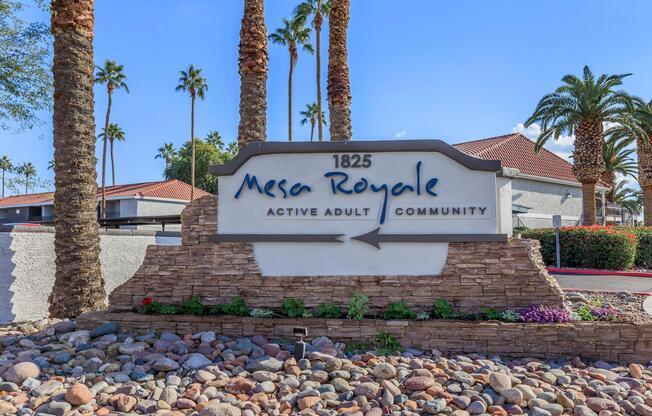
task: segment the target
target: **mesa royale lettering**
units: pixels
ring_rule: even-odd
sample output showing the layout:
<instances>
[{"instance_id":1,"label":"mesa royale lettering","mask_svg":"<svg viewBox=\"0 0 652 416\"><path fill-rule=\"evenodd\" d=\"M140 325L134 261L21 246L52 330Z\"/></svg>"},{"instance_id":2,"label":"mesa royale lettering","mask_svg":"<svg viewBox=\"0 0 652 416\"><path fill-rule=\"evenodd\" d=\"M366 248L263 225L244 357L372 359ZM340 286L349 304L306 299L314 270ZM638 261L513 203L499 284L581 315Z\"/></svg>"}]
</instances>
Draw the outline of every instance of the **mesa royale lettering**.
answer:
<instances>
[{"instance_id":1,"label":"mesa royale lettering","mask_svg":"<svg viewBox=\"0 0 652 416\"><path fill-rule=\"evenodd\" d=\"M380 193L382 197L380 216L380 224L384 224L387 213L387 208L390 196L397 197L404 193L414 193L419 196L438 197L434 189L438 182L438 178L432 177L423 182L421 175L422 162L418 161L415 166L416 180L413 184L408 181L400 181L393 183L372 183L367 177L361 177L356 180L351 180L349 173L341 171L329 171L324 173L324 177L329 179L330 189L333 195L350 195L361 194L365 192ZM272 198L279 197L283 199L299 196L303 193L312 192L313 186L298 181L290 185L287 178L263 180L259 181L258 177L254 174L246 173L240 186L234 195L234 199L239 199L244 190L255 190L260 194Z\"/></svg>"}]
</instances>

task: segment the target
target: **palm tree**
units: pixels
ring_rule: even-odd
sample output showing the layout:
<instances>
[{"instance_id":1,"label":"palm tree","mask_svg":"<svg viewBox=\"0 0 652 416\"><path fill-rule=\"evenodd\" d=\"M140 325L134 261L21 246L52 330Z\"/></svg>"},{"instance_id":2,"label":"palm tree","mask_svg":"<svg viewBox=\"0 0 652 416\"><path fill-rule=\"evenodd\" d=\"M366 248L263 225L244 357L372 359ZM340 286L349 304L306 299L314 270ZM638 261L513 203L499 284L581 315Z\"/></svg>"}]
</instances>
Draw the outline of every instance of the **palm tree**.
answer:
<instances>
[{"instance_id":1,"label":"palm tree","mask_svg":"<svg viewBox=\"0 0 652 416\"><path fill-rule=\"evenodd\" d=\"M629 74L619 75L602 75L596 79L589 67L585 65L582 79L572 75L565 75L562 79L564 84L556 89L553 93L547 94L541 99L533 113L525 123L526 127L539 122L542 128L535 147L538 152L552 136L557 139L564 133L575 134L573 158L574 160L573 171L578 181L582 184L583 198L583 225L595 225L596 217L595 186L605 168L604 160L602 156L602 146L604 142L604 122L616 123L638 129L628 111L632 105L632 98L624 92L615 90Z\"/></svg>"},{"instance_id":2,"label":"palm tree","mask_svg":"<svg viewBox=\"0 0 652 416\"><path fill-rule=\"evenodd\" d=\"M314 49L310 43L310 33L311 29L305 27L305 19L299 17L295 17L291 20L283 19L284 26L278 29L273 33L269 37L272 42L278 44L283 45L288 47L290 61L288 83L288 140L292 142L292 89L294 68L298 59L298 47L301 46L303 50L309 53L314 53Z\"/></svg>"},{"instance_id":3,"label":"palm tree","mask_svg":"<svg viewBox=\"0 0 652 416\"><path fill-rule=\"evenodd\" d=\"M126 77L123 72L124 66L117 63L116 61L106 60L103 67L97 66L95 82L102 85L106 84L108 98L108 102L105 120L105 125L103 131L109 130L111 108L112 104L112 94L115 89L124 89L128 94L129 90L125 81ZM106 167L107 145L107 137L104 137L103 143L102 164L101 193L101 207L102 217L106 219L106 202L105 187Z\"/></svg>"},{"instance_id":4,"label":"palm tree","mask_svg":"<svg viewBox=\"0 0 652 416\"><path fill-rule=\"evenodd\" d=\"M330 140L343 141L351 140L352 136L350 105L351 101L347 46L347 33L350 11L350 0L331 0L331 7L329 19L329 50L327 88L330 119Z\"/></svg>"},{"instance_id":5,"label":"palm tree","mask_svg":"<svg viewBox=\"0 0 652 416\"><path fill-rule=\"evenodd\" d=\"M206 138L206 142L216 147L221 150L223 149L224 145L220 133L216 131L211 131L207 134Z\"/></svg>"},{"instance_id":6,"label":"palm tree","mask_svg":"<svg viewBox=\"0 0 652 416\"><path fill-rule=\"evenodd\" d=\"M631 176L635 178L637 173L637 164L631 157L635 152L635 148L627 148L633 141L629 139L622 139L610 134L603 144L603 157L605 164L605 169L601 176L601 181L608 185L611 189L607 195L607 200L612 201L616 182L616 174L627 176Z\"/></svg>"},{"instance_id":7,"label":"palm tree","mask_svg":"<svg viewBox=\"0 0 652 416\"><path fill-rule=\"evenodd\" d=\"M29 191L29 178L36 176L36 170L34 166L31 162L25 162L17 167L15 171L19 174L25 176L25 195L27 195Z\"/></svg>"},{"instance_id":8,"label":"palm tree","mask_svg":"<svg viewBox=\"0 0 652 416\"><path fill-rule=\"evenodd\" d=\"M169 169L172 158L176 155L176 151L172 143L166 143L158 149L158 153L155 157L155 159L160 159L158 158L164 159L165 163L165 170Z\"/></svg>"},{"instance_id":9,"label":"palm tree","mask_svg":"<svg viewBox=\"0 0 652 416\"><path fill-rule=\"evenodd\" d=\"M636 217L641 213L642 207L642 199L640 196L641 192L628 187L627 186L627 181L621 180L613 187L613 203L621 206L621 208L629 212L632 216Z\"/></svg>"},{"instance_id":10,"label":"palm tree","mask_svg":"<svg viewBox=\"0 0 652 416\"><path fill-rule=\"evenodd\" d=\"M636 140L637 159L638 169L638 181L642 191L643 207L643 218L645 226L652 226L652 117L652 101L646 102L638 97L634 98L634 107L631 114L635 118L638 129L632 129L626 125L617 125L609 129L608 133L615 138L626 140Z\"/></svg>"},{"instance_id":11,"label":"palm tree","mask_svg":"<svg viewBox=\"0 0 652 416\"><path fill-rule=\"evenodd\" d=\"M106 142L107 138L110 143L110 154L111 164L112 182L112 186L115 186L115 176L114 153L114 141L125 141L125 136L124 132L118 124L114 123L110 123L108 129L108 134L104 128L102 133L98 136L103 138Z\"/></svg>"},{"instance_id":12,"label":"palm tree","mask_svg":"<svg viewBox=\"0 0 652 416\"><path fill-rule=\"evenodd\" d=\"M47 169L50 170L54 170L55 168L55 160L53 159L48 162L48 166Z\"/></svg>"},{"instance_id":13,"label":"palm tree","mask_svg":"<svg viewBox=\"0 0 652 416\"><path fill-rule=\"evenodd\" d=\"M49 316L60 318L73 318L84 312L104 308L106 295L99 259L100 250L97 215L97 179L95 149L96 140L95 133L93 83L93 52L94 0L52 0L51 26L54 37L54 59L53 66L54 88L53 127L55 167L55 239L56 269L54 286L49 297Z\"/></svg>"},{"instance_id":14,"label":"palm tree","mask_svg":"<svg viewBox=\"0 0 652 416\"><path fill-rule=\"evenodd\" d=\"M318 137L320 142L323 141L322 107L321 92L321 41L320 37L323 19L329 15L330 9L330 0L305 0L295 8L295 15L306 19L311 16L313 17L312 23L315 30L316 60L317 99L318 113Z\"/></svg>"},{"instance_id":15,"label":"palm tree","mask_svg":"<svg viewBox=\"0 0 652 416\"><path fill-rule=\"evenodd\" d=\"M233 141L235 142L230 142L227 148L227 151L230 156L236 156L239 150L239 146L237 141Z\"/></svg>"},{"instance_id":16,"label":"palm tree","mask_svg":"<svg viewBox=\"0 0 652 416\"><path fill-rule=\"evenodd\" d=\"M264 142L266 138L266 86L268 66L268 43L267 32L264 19L264 0L244 0L244 14L241 24L239 52L239 73L241 78L240 93L240 119L238 129L238 144L241 148L251 142Z\"/></svg>"},{"instance_id":17,"label":"palm tree","mask_svg":"<svg viewBox=\"0 0 652 416\"><path fill-rule=\"evenodd\" d=\"M14 168L12 163L8 156L5 155L0 158L0 169L2 172L2 190L1 197L4 198L5 196L5 173L7 172L11 172Z\"/></svg>"},{"instance_id":18,"label":"palm tree","mask_svg":"<svg viewBox=\"0 0 652 416\"><path fill-rule=\"evenodd\" d=\"M314 129L317 122L318 116L318 108L316 103L306 104L306 110L299 112L303 117L301 121L301 125L304 125L309 122L311 126L310 140L312 143L314 136ZM325 126L326 122L326 117L322 111L322 122Z\"/></svg>"},{"instance_id":19,"label":"palm tree","mask_svg":"<svg viewBox=\"0 0 652 416\"><path fill-rule=\"evenodd\" d=\"M203 100L208 87L205 78L201 76L201 69L195 67L191 64L187 71L182 70L180 73L179 83L174 90L188 92L191 98L191 145L192 149L191 170L191 201L194 200L195 176L195 141L194 130L195 99L198 98Z\"/></svg>"}]
</instances>

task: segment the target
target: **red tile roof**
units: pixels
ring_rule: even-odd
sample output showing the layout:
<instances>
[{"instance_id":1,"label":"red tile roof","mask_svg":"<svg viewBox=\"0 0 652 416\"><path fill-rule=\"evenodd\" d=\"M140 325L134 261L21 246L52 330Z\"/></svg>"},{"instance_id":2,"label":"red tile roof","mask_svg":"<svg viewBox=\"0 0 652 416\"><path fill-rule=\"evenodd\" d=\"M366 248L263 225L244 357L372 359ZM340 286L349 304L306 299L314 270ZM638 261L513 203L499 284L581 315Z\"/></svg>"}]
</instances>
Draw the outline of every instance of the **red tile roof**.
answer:
<instances>
[{"instance_id":1,"label":"red tile roof","mask_svg":"<svg viewBox=\"0 0 652 416\"><path fill-rule=\"evenodd\" d=\"M476 157L484 159L501 160L504 167L519 169L521 173L534 176L579 183L572 172L572 164L544 148L540 150L538 154L534 154L535 143L520 133L513 134L454 144L453 146L462 151ZM608 186L600 182L598 183L602 186Z\"/></svg>"},{"instance_id":2,"label":"red tile roof","mask_svg":"<svg viewBox=\"0 0 652 416\"><path fill-rule=\"evenodd\" d=\"M176 179L174 180L138 183L134 184L119 185L106 187L106 194L107 198L116 197L126 197L135 196L181 200L190 201L191 185ZM53 192L12 196L0 199L0 207L5 206L40 204L46 203L53 200L54 196ZM195 198L210 195L209 193L195 187ZM98 198L101 197L101 189L98 188Z\"/></svg>"}]
</instances>

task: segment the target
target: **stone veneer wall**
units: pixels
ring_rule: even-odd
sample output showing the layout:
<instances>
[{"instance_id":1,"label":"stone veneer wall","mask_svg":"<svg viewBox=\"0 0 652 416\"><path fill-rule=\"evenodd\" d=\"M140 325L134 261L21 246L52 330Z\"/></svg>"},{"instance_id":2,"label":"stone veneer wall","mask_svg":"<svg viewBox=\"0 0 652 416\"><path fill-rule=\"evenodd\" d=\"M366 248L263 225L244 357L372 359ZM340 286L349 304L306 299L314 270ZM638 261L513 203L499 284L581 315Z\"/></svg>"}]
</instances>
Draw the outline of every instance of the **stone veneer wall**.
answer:
<instances>
[{"instance_id":1,"label":"stone veneer wall","mask_svg":"<svg viewBox=\"0 0 652 416\"><path fill-rule=\"evenodd\" d=\"M227 316L168 315L164 316L123 313L91 312L80 316L76 321L80 329L90 329L106 321L118 322L122 331L133 331L140 333L171 331L183 334L210 330L233 337L247 336L258 334L273 338L292 338L292 327L298 325L308 328L310 337L327 336L336 341L370 341L380 331L394 335L402 345L427 350L434 348L446 354L463 353L494 354L517 357L536 357L543 358L580 356L589 359L612 360L622 362L646 362L652 359L652 323L584 322L549 324L507 323L494 321L476 322L440 320L420 321L402 321L326 319L269 319Z\"/></svg>"},{"instance_id":2,"label":"stone veneer wall","mask_svg":"<svg viewBox=\"0 0 652 416\"><path fill-rule=\"evenodd\" d=\"M301 298L309 308L322 303L333 303L344 307L354 290L368 295L371 312L379 312L389 303L404 300L412 309L429 310L436 299L443 298L451 302L458 311L478 310L482 307L493 307L498 309L521 308L533 304L562 305L563 293L555 279L546 273L539 251L539 243L534 240L511 239L506 243L451 243L446 266L440 275L414 276L323 276L263 277L255 261L251 244L239 243L213 243L210 237L217 232L217 204L215 196L208 196L196 200L182 212L182 246L149 246L141 267L131 279L114 290L109 297L111 311L131 310L149 295L159 302L179 304L195 294L207 305L229 302L235 296L242 296L250 307L277 308L285 297Z\"/></svg>"}]
</instances>

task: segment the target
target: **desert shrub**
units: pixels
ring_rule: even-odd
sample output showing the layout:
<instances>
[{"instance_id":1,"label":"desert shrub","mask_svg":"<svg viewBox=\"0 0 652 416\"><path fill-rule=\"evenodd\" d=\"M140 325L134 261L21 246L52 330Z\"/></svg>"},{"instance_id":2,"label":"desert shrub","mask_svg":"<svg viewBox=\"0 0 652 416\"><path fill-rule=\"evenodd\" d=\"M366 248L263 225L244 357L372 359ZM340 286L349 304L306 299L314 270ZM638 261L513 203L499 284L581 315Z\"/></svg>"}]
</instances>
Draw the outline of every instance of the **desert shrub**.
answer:
<instances>
[{"instance_id":1,"label":"desert shrub","mask_svg":"<svg viewBox=\"0 0 652 416\"><path fill-rule=\"evenodd\" d=\"M251 317L260 318L269 318L273 317L274 313L271 310L259 308L254 308L250 310L249 314Z\"/></svg>"},{"instance_id":2,"label":"desert shrub","mask_svg":"<svg viewBox=\"0 0 652 416\"><path fill-rule=\"evenodd\" d=\"M368 312L368 305L367 307L368 297L361 293L357 292L353 292L349 304L347 312L347 318L349 319L360 320L364 319L364 315Z\"/></svg>"},{"instance_id":3,"label":"desert shrub","mask_svg":"<svg viewBox=\"0 0 652 416\"><path fill-rule=\"evenodd\" d=\"M390 303L387 308L383 316L385 320L386 319L414 319L416 316L415 312L411 311L409 309L404 301L399 301L401 302Z\"/></svg>"},{"instance_id":4,"label":"desert shrub","mask_svg":"<svg viewBox=\"0 0 652 416\"><path fill-rule=\"evenodd\" d=\"M380 331L374 338L374 347L380 355L389 355L396 354L403 351L403 347L399 343L392 334L385 333Z\"/></svg>"},{"instance_id":5,"label":"desert shrub","mask_svg":"<svg viewBox=\"0 0 652 416\"><path fill-rule=\"evenodd\" d=\"M636 253L636 237L628 231L612 227L595 226L583 227L561 227L560 232L560 256L561 266L566 267L618 270L626 270L633 266ZM555 252L555 240L554 229L534 229L523 233L523 238L530 238L539 240L541 244L541 253L545 263L550 266L556 265Z\"/></svg>"},{"instance_id":6,"label":"desert shrub","mask_svg":"<svg viewBox=\"0 0 652 416\"><path fill-rule=\"evenodd\" d=\"M223 305L221 305L221 313L226 315L243 316L249 316L249 310L244 300L239 295L233 299L231 303Z\"/></svg>"},{"instance_id":7,"label":"desert shrub","mask_svg":"<svg viewBox=\"0 0 652 416\"><path fill-rule=\"evenodd\" d=\"M501 320L502 318L502 313L494 308L486 307L481 309L481 313L485 320Z\"/></svg>"},{"instance_id":8,"label":"desert shrub","mask_svg":"<svg viewBox=\"0 0 652 416\"><path fill-rule=\"evenodd\" d=\"M432 317L436 319L451 319L456 317L456 313L451 304L447 300L443 299L437 299L433 305Z\"/></svg>"},{"instance_id":9,"label":"desert shrub","mask_svg":"<svg viewBox=\"0 0 652 416\"><path fill-rule=\"evenodd\" d=\"M282 303L281 309L283 314L289 317L300 317L304 315L305 309L304 303L302 299L289 298L285 298Z\"/></svg>"},{"instance_id":10,"label":"desert shrub","mask_svg":"<svg viewBox=\"0 0 652 416\"><path fill-rule=\"evenodd\" d=\"M520 321L520 314L513 310L509 309L502 312L501 316L501 320L508 322L516 322Z\"/></svg>"},{"instance_id":11,"label":"desert shrub","mask_svg":"<svg viewBox=\"0 0 652 416\"><path fill-rule=\"evenodd\" d=\"M179 311L183 314L202 314L204 311L204 306L196 295L194 295L182 304Z\"/></svg>"},{"instance_id":12,"label":"desert shrub","mask_svg":"<svg viewBox=\"0 0 652 416\"><path fill-rule=\"evenodd\" d=\"M339 307L333 304L327 303L325 304L320 304L316 309L316 316L323 318L327 318L336 319L342 317L342 312Z\"/></svg>"},{"instance_id":13,"label":"desert shrub","mask_svg":"<svg viewBox=\"0 0 652 416\"><path fill-rule=\"evenodd\" d=\"M516 235L527 231L530 230L528 227L524 226L517 226L513 227L513 234Z\"/></svg>"},{"instance_id":14,"label":"desert shrub","mask_svg":"<svg viewBox=\"0 0 652 416\"><path fill-rule=\"evenodd\" d=\"M416 320L421 321L429 320L430 319L430 315L428 312L422 311L416 313Z\"/></svg>"}]
</instances>

